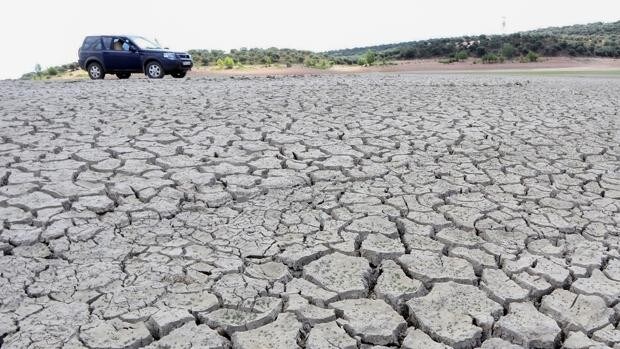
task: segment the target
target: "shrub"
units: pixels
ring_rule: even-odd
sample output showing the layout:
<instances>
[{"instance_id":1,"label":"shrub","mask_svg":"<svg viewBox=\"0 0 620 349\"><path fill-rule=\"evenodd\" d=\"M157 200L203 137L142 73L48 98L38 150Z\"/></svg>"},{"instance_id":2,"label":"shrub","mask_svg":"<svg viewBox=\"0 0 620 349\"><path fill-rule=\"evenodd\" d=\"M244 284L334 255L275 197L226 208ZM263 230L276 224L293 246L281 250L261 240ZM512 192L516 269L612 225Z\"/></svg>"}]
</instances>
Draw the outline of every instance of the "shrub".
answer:
<instances>
[{"instance_id":1,"label":"shrub","mask_svg":"<svg viewBox=\"0 0 620 349\"><path fill-rule=\"evenodd\" d=\"M499 57L496 55L492 53L488 53L483 56L482 57L482 63L490 64L495 63L496 63L499 61Z\"/></svg>"},{"instance_id":2,"label":"shrub","mask_svg":"<svg viewBox=\"0 0 620 349\"><path fill-rule=\"evenodd\" d=\"M487 51L485 47L480 46L476 48L476 55L481 58L485 56L487 53Z\"/></svg>"},{"instance_id":3,"label":"shrub","mask_svg":"<svg viewBox=\"0 0 620 349\"><path fill-rule=\"evenodd\" d=\"M366 58L366 57L363 56L358 58L357 64L361 66L365 66L368 65Z\"/></svg>"},{"instance_id":4,"label":"shrub","mask_svg":"<svg viewBox=\"0 0 620 349\"><path fill-rule=\"evenodd\" d=\"M372 65L376 60L376 54L373 50L369 50L365 53L364 58L367 65Z\"/></svg>"},{"instance_id":5,"label":"shrub","mask_svg":"<svg viewBox=\"0 0 620 349\"><path fill-rule=\"evenodd\" d=\"M539 56L534 52L533 51L529 51L526 57L529 62L535 62L537 61Z\"/></svg>"},{"instance_id":6,"label":"shrub","mask_svg":"<svg viewBox=\"0 0 620 349\"><path fill-rule=\"evenodd\" d=\"M416 49L412 47L405 47L400 50L400 57L404 59L412 59L416 58Z\"/></svg>"},{"instance_id":7,"label":"shrub","mask_svg":"<svg viewBox=\"0 0 620 349\"><path fill-rule=\"evenodd\" d=\"M450 58L445 58L439 59L439 61L437 62L444 64L450 64L457 61L455 58L449 57Z\"/></svg>"},{"instance_id":8,"label":"shrub","mask_svg":"<svg viewBox=\"0 0 620 349\"><path fill-rule=\"evenodd\" d=\"M308 67L321 69L325 69L330 68L333 64L334 63L329 60L324 58L313 56L306 56L304 60L304 65Z\"/></svg>"},{"instance_id":9,"label":"shrub","mask_svg":"<svg viewBox=\"0 0 620 349\"><path fill-rule=\"evenodd\" d=\"M320 69L325 69L330 68L332 64L331 61L330 61L326 59L319 59L318 64L315 66Z\"/></svg>"},{"instance_id":10,"label":"shrub","mask_svg":"<svg viewBox=\"0 0 620 349\"><path fill-rule=\"evenodd\" d=\"M50 67L46 70L46 74L50 76L54 76L58 75L58 70L54 67Z\"/></svg>"},{"instance_id":11,"label":"shrub","mask_svg":"<svg viewBox=\"0 0 620 349\"><path fill-rule=\"evenodd\" d=\"M455 55L455 57L457 61L466 60L469 56L468 52L464 50L460 50L462 51L458 51Z\"/></svg>"},{"instance_id":12,"label":"shrub","mask_svg":"<svg viewBox=\"0 0 620 349\"><path fill-rule=\"evenodd\" d=\"M508 43L504 43L502 46L501 51L501 55L506 58L508 59L512 59L515 55L516 50L514 46L512 44Z\"/></svg>"},{"instance_id":13,"label":"shrub","mask_svg":"<svg viewBox=\"0 0 620 349\"><path fill-rule=\"evenodd\" d=\"M224 67L227 69L231 69L233 68L235 63L232 57L228 56L224 58L223 63Z\"/></svg>"}]
</instances>

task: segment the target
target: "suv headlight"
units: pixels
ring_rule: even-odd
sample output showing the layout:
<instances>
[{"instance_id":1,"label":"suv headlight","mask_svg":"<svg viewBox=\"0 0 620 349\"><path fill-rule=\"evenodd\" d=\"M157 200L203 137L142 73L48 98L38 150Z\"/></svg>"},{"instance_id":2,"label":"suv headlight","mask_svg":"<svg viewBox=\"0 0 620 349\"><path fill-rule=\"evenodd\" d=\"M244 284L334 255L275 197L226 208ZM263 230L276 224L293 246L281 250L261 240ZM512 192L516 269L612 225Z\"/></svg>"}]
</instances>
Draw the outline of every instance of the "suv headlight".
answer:
<instances>
[{"instance_id":1,"label":"suv headlight","mask_svg":"<svg viewBox=\"0 0 620 349\"><path fill-rule=\"evenodd\" d=\"M172 60L176 60L176 56L175 53L169 52L164 52L163 55L164 58Z\"/></svg>"}]
</instances>

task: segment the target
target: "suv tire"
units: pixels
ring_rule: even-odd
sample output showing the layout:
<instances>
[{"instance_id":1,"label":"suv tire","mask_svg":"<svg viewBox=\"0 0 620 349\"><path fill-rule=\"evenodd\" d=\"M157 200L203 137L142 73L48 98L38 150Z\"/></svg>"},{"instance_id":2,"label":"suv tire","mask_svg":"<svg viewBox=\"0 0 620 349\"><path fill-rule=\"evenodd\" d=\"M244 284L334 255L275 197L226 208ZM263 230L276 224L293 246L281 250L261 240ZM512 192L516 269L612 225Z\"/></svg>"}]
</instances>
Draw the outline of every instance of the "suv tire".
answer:
<instances>
[{"instance_id":1,"label":"suv tire","mask_svg":"<svg viewBox=\"0 0 620 349\"><path fill-rule=\"evenodd\" d=\"M116 75L118 79L128 79L131 75L131 73L117 73Z\"/></svg>"},{"instance_id":2,"label":"suv tire","mask_svg":"<svg viewBox=\"0 0 620 349\"><path fill-rule=\"evenodd\" d=\"M186 72L184 71L180 72L175 72L170 74L175 78L184 78L186 76Z\"/></svg>"},{"instance_id":3,"label":"suv tire","mask_svg":"<svg viewBox=\"0 0 620 349\"><path fill-rule=\"evenodd\" d=\"M97 62L93 62L89 64L88 63L87 69L89 77L93 80L104 79L105 75L105 73L102 66Z\"/></svg>"},{"instance_id":4,"label":"suv tire","mask_svg":"<svg viewBox=\"0 0 620 349\"><path fill-rule=\"evenodd\" d=\"M147 77L148 77L152 79L158 79L163 78L164 74L164 71L162 66L158 62L154 61L147 63L145 70Z\"/></svg>"}]
</instances>

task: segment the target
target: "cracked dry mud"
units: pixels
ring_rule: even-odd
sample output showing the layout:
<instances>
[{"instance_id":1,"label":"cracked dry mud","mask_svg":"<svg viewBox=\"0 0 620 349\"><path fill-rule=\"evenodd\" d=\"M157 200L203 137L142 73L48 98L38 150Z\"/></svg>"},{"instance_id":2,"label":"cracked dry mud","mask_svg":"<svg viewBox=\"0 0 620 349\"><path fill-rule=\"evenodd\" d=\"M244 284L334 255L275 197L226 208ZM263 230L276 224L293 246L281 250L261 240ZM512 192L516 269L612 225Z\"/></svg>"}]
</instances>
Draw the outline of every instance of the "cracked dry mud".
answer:
<instances>
[{"instance_id":1,"label":"cracked dry mud","mask_svg":"<svg viewBox=\"0 0 620 349\"><path fill-rule=\"evenodd\" d=\"M368 75L358 76L63 82L0 82L0 346L7 349L26 348L309 348L620 348L620 80L600 78L519 78L483 76Z\"/></svg>"}]
</instances>

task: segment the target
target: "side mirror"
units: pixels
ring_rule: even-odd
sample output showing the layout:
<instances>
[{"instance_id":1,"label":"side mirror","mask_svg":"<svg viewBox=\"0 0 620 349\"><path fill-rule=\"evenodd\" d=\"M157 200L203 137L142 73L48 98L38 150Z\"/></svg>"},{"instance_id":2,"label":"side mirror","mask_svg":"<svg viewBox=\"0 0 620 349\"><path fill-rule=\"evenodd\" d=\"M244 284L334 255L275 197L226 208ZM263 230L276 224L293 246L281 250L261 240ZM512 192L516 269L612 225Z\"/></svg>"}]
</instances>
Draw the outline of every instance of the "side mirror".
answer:
<instances>
[{"instance_id":1,"label":"side mirror","mask_svg":"<svg viewBox=\"0 0 620 349\"><path fill-rule=\"evenodd\" d=\"M138 50L136 46L132 45L130 45L129 50L132 52L137 52Z\"/></svg>"}]
</instances>

